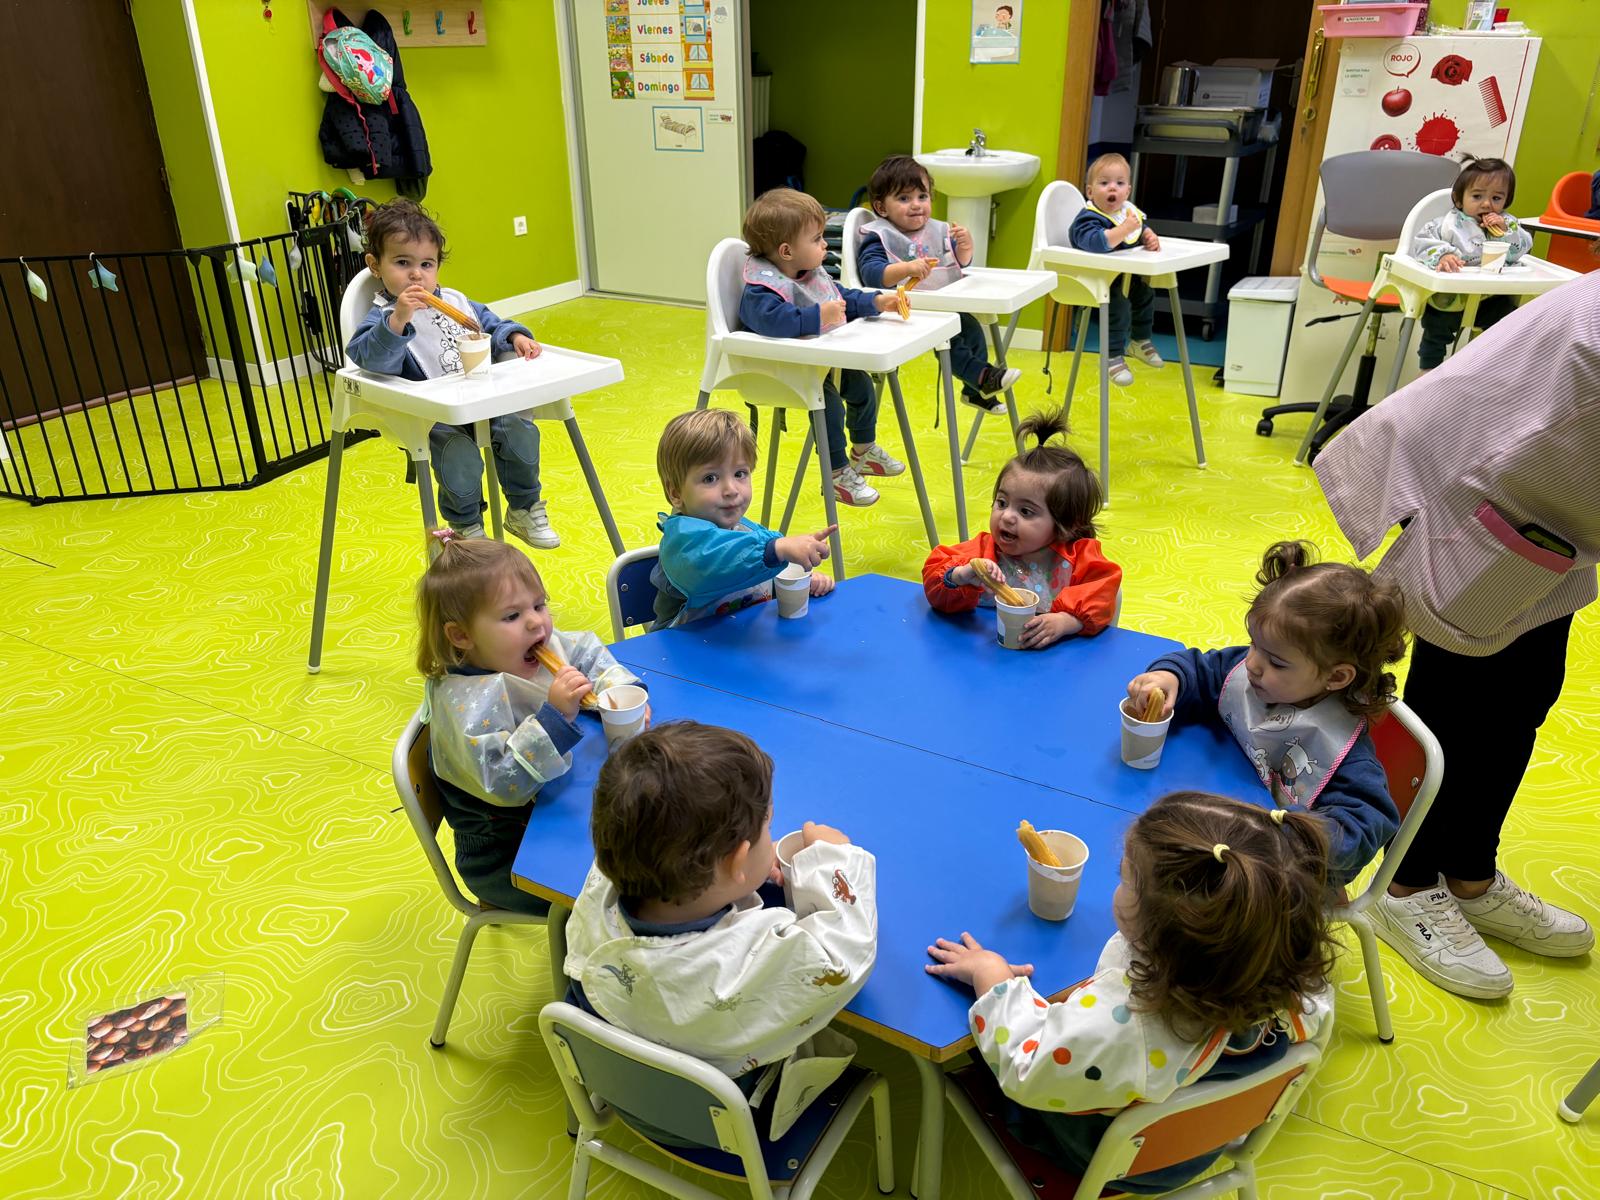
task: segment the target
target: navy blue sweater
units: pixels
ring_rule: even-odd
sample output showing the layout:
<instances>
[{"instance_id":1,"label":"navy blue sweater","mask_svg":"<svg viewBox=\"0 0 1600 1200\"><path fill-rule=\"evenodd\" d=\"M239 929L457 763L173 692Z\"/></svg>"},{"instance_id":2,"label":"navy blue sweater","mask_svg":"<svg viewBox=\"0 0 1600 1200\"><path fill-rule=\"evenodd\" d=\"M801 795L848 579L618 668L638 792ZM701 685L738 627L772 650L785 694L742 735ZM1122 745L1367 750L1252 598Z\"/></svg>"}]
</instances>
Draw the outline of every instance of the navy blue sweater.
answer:
<instances>
[{"instance_id":1,"label":"navy blue sweater","mask_svg":"<svg viewBox=\"0 0 1600 1200\"><path fill-rule=\"evenodd\" d=\"M1330 838L1330 883L1342 885L1352 879L1396 833L1399 823L1398 809L1388 791L1387 780L1368 732L1363 732L1325 785L1310 811L1326 821ZM1174 712L1175 724L1205 721L1221 727L1218 701L1226 677L1245 656L1249 647L1239 646L1210 651L1187 649L1162 657L1146 669L1172 672L1180 681Z\"/></svg>"},{"instance_id":2,"label":"navy blue sweater","mask_svg":"<svg viewBox=\"0 0 1600 1200\"><path fill-rule=\"evenodd\" d=\"M820 306L799 307L787 301L772 289L760 284L746 284L740 301L739 318L743 328L763 336L789 338L820 334ZM875 293L840 286L839 291L846 304L846 321L876 316Z\"/></svg>"},{"instance_id":3,"label":"navy blue sweater","mask_svg":"<svg viewBox=\"0 0 1600 1200\"><path fill-rule=\"evenodd\" d=\"M1069 241L1073 248L1098 253L1108 253L1137 248L1142 242L1121 243L1113 246L1108 244L1107 233L1116 227L1116 222L1096 210L1085 207L1074 220L1069 229ZM1141 234L1148 225L1141 225Z\"/></svg>"}]
</instances>

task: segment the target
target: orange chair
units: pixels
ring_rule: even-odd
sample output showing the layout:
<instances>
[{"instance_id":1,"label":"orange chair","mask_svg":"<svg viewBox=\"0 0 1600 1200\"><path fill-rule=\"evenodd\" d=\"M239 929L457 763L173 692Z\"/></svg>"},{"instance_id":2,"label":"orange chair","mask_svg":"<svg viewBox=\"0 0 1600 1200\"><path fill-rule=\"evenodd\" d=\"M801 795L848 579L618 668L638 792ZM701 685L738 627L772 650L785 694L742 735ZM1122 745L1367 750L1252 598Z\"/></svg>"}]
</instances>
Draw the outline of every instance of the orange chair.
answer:
<instances>
[{"instance_id":1,"label":"orange chair","mask_svg":"<svg viewBox=\"0 0 1600 1200\"><path fill-rule=\"evenodd\" d=\"M1327 1021L1313 1040L1292 1046L1282 1060L1256 1073L1236 1079L1198 1082L1181 1089L1166 1101L1134 1104L1117 1115L1101 1139L1082 1177L1076 1176L1014 1139L1005 1124L1005 1098L987 1067L970 1066L945 1077L945 1096L995 1171L1006 1194L1014 1200L1094 1200L1112 1180L1155 1171L1221 1148L1221 1171L1162 1194L1173 1200L1197 1200L1236 1191L1246 1200L1256 1197L1255 1163L1294 1106L1321 1060L1333 1022Z\"/></svg>"},{"instance_id":2,"label":"orange chair","mask_svg":"<svg viewBox=\"0 0 1600 1200\"><path fill-rule=\"evenodd\" d=\"M1600 221L1585 217L1591 202L1592 174L1579 171L1569 173L1561 178L1553 189L1549 203L1540 220L1546 224L1566 226L1593 234L1600 234ZM1582 274L1600 268L1600 260L1594 253L1595 242L1590 238L1552 234L1546 260Z\"/></svg>"}]
</instances>

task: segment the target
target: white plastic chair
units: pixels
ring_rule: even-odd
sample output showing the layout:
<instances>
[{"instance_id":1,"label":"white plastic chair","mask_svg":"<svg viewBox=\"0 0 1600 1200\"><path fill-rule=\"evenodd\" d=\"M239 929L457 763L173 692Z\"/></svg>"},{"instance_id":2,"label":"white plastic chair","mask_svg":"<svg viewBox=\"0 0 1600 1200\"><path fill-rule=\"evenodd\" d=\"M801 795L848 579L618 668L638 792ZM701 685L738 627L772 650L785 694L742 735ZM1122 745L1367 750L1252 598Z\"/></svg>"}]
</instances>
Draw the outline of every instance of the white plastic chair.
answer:
<instances>
[{"instance_id":1,"label":"white plastic chair","mask_svg":"<svg viewBox=\"0 0 1600 1200\"><path fill-rule=\"evenodd\" d=\"M830 370L845 367L886 375L931 549L939 540L898 377L899 365L938 345L948 387L948 342L955 320L916 315L897 332L882 327L869 336L841 337L844 331L833 331L821 338L791 339L767 338L741 329L737 320L748 248L741 240L729 237L713 248L707 266L707 346L697 408L706 408L714 391L735 389L748 404L808 412L811 419L779 530L788 530L811 449L816 450L827 525L838 526L824 414L823 381ZM771 425L761 524L770 525L781 423L775 418ZM845 578L840 535L836 528L830 539L836 579Z\"/></svg>"},{"instance_id":2,"label":"white plastic chair","mask_svg":"<svg viewBox=\"0 0 1600 1200\"><path fill-rule=\"evenodd\" d=\"M745 1183L753 1200L810 1198L868 1099L873 1105L878 1189L886 1195L894 1190L889 1094L885 1079L855 1066L811 1104L792 1129L776 1142L762 1140L747 1098L730 1077L694 1057L650 1042L565 1003L550 1003L540 1012L540 1030L578 1123L568 1200L583 1200L587 1193L590 1162L594 1159L681 1200L720 1200L720 1196L599 1138L600 1132L618 1123L646 1125L694 1146L664 1145L635 1130L649 1145L700 1171Z\"/></svg>"},{"instance_id":3,"label":"white plastic chair","mask_svg":"<svg viewBox=\"0 0 1600 1200\"><path fill-rule=\"evenodd\" d=\"M1312 1040L1292 1045L1281 1060L1260 1071L1234 1079L1198 1082L1180 1089L1166 1101L1133 1104L1113 1118L1080 1179L1013 1139L1005 1128L1001 1093L986 1065L970 1066L945 1079L945 1098L974 1138L1011 1200L1036 1200L1040 1195L1095 1200L1112 1180L1155 1171L1221 1148L1225 1169L1161 1194L1169 1200L1198 1200L1234 1192L1249 1200L1257 1197L1255 1165L1302 1094L1321 1061L1333 1025L1329 1019Z\"/></svg>"},{"instance_id":4,"label":"white plastic chair","mask_svg":"<svg viewBox=\"0 0 1600 1200\"><path fill-rule=\"evenodd\" d=\"M1355 930L1360 944L1379 1041L1390 1044L1394 1037L1376 936L1368 913L1384 894L1427 815L1440 786L1444 768L1444 754L1436 738L1408 706L1398 699L1390 704L1385 716L1372 723L1369 731L1387 778L1389 789L1403 820L1366 887L1355 899L1329 907L1329 919L1345 922Z\"/></svg>"},{"instance_id":5,"label":"white plastic chair","mask_svg":"<svg viewBox=\"0 0 1600 1200\"><path fill-rule=\"evenodd\" d=\"M433 1047L442 1048L476 936L485 925L504 924L546 925L550 944L554 993L560 996L567 985L558 965L565 959L564 919L553 921L535 914L483 907L465 898L439 845L436 834L443 815L442 804L429 759L429 731L419 707L398 740L392 758L392 774L397 793L447 901L468 919L462 929L430 1041Z\"/></svg>"},{"instance_id":6,"label":"white plastic chair","mask_svg":"<svg viewBox=\"0 0 1600 1200\"><path fill-rule=\"evenodd\" d=\"M659 546L652 545L626 551L612 562L606 574L605 588L614 642L623 642L629 629L653 622L656 590L651 583L651 575L659 556Z\"/></svg>"}]
</instances>

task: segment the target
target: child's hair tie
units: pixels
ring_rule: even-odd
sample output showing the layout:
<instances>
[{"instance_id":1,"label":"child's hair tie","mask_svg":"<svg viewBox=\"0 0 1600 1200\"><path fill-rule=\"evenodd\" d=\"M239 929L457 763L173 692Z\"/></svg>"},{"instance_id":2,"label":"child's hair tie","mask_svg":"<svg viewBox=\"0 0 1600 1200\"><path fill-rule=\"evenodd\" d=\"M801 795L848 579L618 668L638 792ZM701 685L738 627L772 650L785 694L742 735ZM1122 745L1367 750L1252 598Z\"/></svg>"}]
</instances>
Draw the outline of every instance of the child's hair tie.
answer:
<instances>
[{"instance_id":1,"label":"child's hair tie","mask_svg":"<svg viewBox=\"0 0 1600 1200\"><path fill-rule=\"evenodd\" d=\"M447 525L429 531L430 535L442 544L448 544L459 536L457 531L451 526Z\"/></svg>"},{"instance_id":2,"label":"child's hair tie","mask_svg":"<svg viewBox=\"0 0 1600 1200\"><path fill-rule=\"evenodd\" d=\"M1280 827L1283 825L1287 810L1282 808L1275 808L1271 811L1270 816L1274 823Z\"/></svg>"},{"instance_id":3,"label":"child's hair tie","mask_svg":"<svg viewBox=\"0 0 1600 1200\"><path fill-rule=\"evenodd\" d=\"M1222 843L1216 843L1212 848L1212 853L1217 862L1222 863L1224 852L1230 849L1229 845Z\"/></svg>"}]
</instances>

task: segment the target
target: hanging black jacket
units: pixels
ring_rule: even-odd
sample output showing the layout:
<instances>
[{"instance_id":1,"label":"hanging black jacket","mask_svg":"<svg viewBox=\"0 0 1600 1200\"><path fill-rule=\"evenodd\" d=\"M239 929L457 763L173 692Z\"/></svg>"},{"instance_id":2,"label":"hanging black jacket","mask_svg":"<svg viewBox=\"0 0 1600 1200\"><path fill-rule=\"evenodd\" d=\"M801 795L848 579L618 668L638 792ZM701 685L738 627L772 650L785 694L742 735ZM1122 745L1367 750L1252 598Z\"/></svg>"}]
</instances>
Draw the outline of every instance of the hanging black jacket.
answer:
<instances>
[{"instance_id":1,"label":"hanging black jacket","mask_svg":"<svg viewBox=\"0 0 1600 1200\"><path fill-rule=\"evenodd\" d=\"M358 168L366 178L392 178L399 193L420 199L425 193L432 162L419 112L410 97L396 40L390 25L378 9L370 9L360 28L393 59L392 101L377 105L353 104L336 93L327 94L319 135L323 156L330 165L340 169ZM338 9L334 10L336 25L353 25Z\"/></svg>"}]
</instances>

